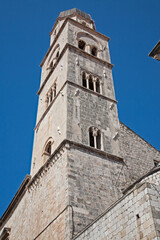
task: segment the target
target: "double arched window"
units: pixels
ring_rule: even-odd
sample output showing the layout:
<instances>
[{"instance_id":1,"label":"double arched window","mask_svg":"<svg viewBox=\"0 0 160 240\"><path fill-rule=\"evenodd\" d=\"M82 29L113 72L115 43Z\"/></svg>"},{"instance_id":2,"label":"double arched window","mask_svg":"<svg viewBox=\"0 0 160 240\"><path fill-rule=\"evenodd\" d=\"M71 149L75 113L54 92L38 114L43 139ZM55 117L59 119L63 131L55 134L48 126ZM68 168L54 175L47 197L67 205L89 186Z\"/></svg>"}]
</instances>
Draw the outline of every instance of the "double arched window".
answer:
<instances>
[{"instance_id":1,"label":"double arched window","mask_svg":"<svg viewBox=\"0 0 160 240\"><path fill-rule=\"evenodd\" d=\"M77 34L78 48L82 49L81 50L85 51L90 54L94 56L99 57L98 51L99 52L100 52L102 48L102 45L101 44L96 38L89 34L84 32L78 32Z\"/></svg>"},{"instance_id":2,"label":"double arched window","mask_svg":"<svg viewBox=\"0 0 160 240\"><path fill-rule=\"evenodd\" d=\"M98 149L101 149L101 133L99 129L95 127L94 128L93 126L89 128L89 142L90 146Z\"/></svg>"},{"instance_id":3,"label":"double arched window","mask_svg":"<svg viewBox=\"0 0 160 240\"><path fill-rule=\"evenodd\" d=\"M55 48L53 50L48 60L47 67L47 69L51 69L55 64L59 56L60 49L60 45L58 43Z\"/></svg>"},{"instance_id":4,"label":"double arched window","mask_svg":"<svg viewBox=\"0 0 160 240\"><path fill-rule=\"evenodd\" d=\"M87 74L89 73L82 72L82 86L98 93L102 93L101 85L100 82L99 78L92 75L93 74Z\"/></svg>"},{"instance_id":5,"label":"double arched window","mask_svg":"<svg viewBox=\"0 0 160 240\"><path fill-rule=\"evenodd\" d=\"M46 96L46 107L48 107L51 103L55 97L56 95L56 89L57 87L56 80L53 85L48 92Z\"/></svg>"}]
</instances>

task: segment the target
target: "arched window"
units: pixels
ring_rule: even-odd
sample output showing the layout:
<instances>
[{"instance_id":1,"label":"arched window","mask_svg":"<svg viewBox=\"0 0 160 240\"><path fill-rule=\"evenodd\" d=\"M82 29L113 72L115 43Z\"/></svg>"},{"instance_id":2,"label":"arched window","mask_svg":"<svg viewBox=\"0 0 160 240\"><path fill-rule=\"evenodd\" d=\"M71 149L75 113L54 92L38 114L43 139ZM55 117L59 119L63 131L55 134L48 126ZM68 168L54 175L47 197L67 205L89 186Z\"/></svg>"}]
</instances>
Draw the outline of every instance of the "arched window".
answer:
<instances>
[{"instance_id":1,"label":"arched window","mask_svg":"<svg viewBox=\"0 0 160 240\"><path fill-rule=\"evenodd\" d=\"M60 57L59 56L59 50L56 55L56 58Z\"/></svg>"},{"instance_id":2,"label":"arched window","mask_svg":"<svg viewBox=\"0 0 160 240\"><path fill-rule=\"evenodd\" d=\"M52 68L53 66L53 60L52 62L51 60L50 65L49 67Z\"/></svg>"},{"instance_id":3,"label":"arched window","mask_svg":"<svg viewBox=\"0 0 160 240\"><path fill-rule=\"evenodd\" d=\"M87 87L86 75L83 71L82 76L82 83L83 87Z\"/></svg>"},{"instance_id":4,"label":"arched window","mask_svg":"<svg viewBox=\"0 0 160 240\"><path fill-rule=\"evenodd\" d=\"M89 131L89 136L90 146L93 147L95 146L94 142L94 138L91 127Z\"/></svg>"},{"instance_id":5,"label":"arched window","mask_svg":"<svg viewBox=\"0 0 160 240\"><path fill-rule=\"evenodd\" d=\"M82 23L85 27L86 26L86 22L83 21Z\"/></svg>"},{"instance_id":6,"label":"arched window","mask_svg":"<svg viewBox=\"0 0 160 240\"><path fill-rule=\"evenodd\" d=\"M83 40L79 40L78 45L79 48L83 50L85 50L85 46L86 44Z\"/></svg>"},{"instance_id":7,"label":"arched window","mask_svg":"<svg viewBox=\"0 0 160 240\"><path fill-rule=\"evenodd\" d=\"M95 127L90 127L89 130L89 142L90 146L98 149L101 149L101 134L100 130L99 130Z\"/></svg>"},{"instance_id":8,"label":"arched window","mask_svg":"<svg viewBox=\"0 0 160 240\"><path fill-rule=\"evenodd\" d=\"M91 74L89 77L89 88L90 90L94 90L93 80Z\"/></svg>"},{"instance_id":9,"label":"arched window","mask_svg":"<svg viewBox=\"0 0 160 240\"><path fill-rule=\"evenodd\" d=\"M56 95L56 83L54 83L53 90L53 94L55 98Z\"/></svg>"},{"instance_id":10,"label":"arched window","mask_svg":"<svg viewBox=\"0 0 160 240\"><path fill-rule=\"evenodd\" d=\"M97 148L97 149L101 149L101 134L99 129L97 132L96 140Z\"/></svg>"},{"instance_id":11,"label":"arched window","mask_svg":"<svg viewBox=\"0 0 160 240\"><path fill-rule=\"evenodd\" d=\"M96 92L100 93L100 83L98 78L97 77L96 84Z\"/></svg>"},{"instance_id":12,"label":"arched window","mask_svg":"<svg viewBox=\"0 0 160 240\"><path fill-rule=\"evenodd\" d=\"M47 141L43 149L42 155L43 157L43 162L44 164L51 155L52 151L52 149L53 139L50 137Z\"/></svg>"},{"instance_id":13,"label":"arched window","mask_svg":"<svg viewBox=\"0 0 160 240\"><path fill-rule=\"evenodd\" d=\"M51 155L51 141L49 141L46 146L45 149L44 155L45 154L49 156Z\"/></svg>"},{"instance_id":14,"label":"arched window","mask_svg":"<svg viewBox=\"0 0 160 240\"><path fill-rule=\"evenodd\" d=\"M50 97L49 95L50 100L50 104L52 102L53 98L53 92L51 88L50 93Z\"/></svg>"},{"instance_id":15,"label":"arched window","mask_svg":"<svg viewBox=\"0 0 160 240\"><path fill-rule=\"evenodd\" d=\"M97 48L96 47L92 47L91 49L91 53L93 56L97 56Z\"/></svg>"}]
</instances>

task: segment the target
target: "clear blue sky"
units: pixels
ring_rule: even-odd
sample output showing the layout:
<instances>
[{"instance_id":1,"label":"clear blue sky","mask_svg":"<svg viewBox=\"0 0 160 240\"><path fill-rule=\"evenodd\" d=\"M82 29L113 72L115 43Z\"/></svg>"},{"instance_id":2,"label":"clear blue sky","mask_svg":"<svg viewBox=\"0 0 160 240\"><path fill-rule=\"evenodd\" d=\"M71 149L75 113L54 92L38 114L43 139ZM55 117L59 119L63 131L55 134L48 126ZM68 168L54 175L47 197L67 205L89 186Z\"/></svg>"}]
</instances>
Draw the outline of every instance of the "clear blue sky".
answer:
<instances>
[{"instance_id":1,"label":"clear blue sky","mask_svg":"<svg viewBox=\"0 0 160 240\"><path fill-rule=\"evenodd\" d=\"M114 64L113 75L120 120L139 134L154 146L160 150L159 138L160 134L160 128L159 124L160 116L160 62L149 58L148 54L155 45L160 39L160 13L159 15L160 4L160 0L90 0L72 1L36 0L0 0L0 79L1 83L0 92L0 216L4 212L20 185L24 178L30 171L30 166L32 151L33 135L36 118L36 114L38 98L36 94L39 87L40 77L40 64L49 46L49 33L56 19L61 11L67 10L75 7L90 14L95 21L96 27L98 31L110 37L110 50L112 63Z\"/></svg>"}]
</instances>

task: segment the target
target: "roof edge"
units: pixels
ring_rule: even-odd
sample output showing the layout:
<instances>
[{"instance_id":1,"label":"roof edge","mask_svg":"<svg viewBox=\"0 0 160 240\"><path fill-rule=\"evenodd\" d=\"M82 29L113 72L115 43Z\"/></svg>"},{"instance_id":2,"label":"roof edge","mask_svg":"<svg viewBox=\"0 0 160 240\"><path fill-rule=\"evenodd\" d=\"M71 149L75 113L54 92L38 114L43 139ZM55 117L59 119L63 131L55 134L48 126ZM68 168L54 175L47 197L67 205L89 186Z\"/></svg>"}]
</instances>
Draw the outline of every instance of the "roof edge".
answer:
<instances>
[{"instance_id":1,"label":"roof edge","mask_svg":"<svg viewBox=\"0 0 160 240\"><path fill-rule=\"evenodd\" d=\"M0 231L4 225L6 221L11 215L15 209L22 198L24 194L25 193L27 188L26 187L30 181L31 177L30 175L26 175L26 176L20 186L18 190L10 203L8 207L0 219Z\"/></svg>"}]
</instances>

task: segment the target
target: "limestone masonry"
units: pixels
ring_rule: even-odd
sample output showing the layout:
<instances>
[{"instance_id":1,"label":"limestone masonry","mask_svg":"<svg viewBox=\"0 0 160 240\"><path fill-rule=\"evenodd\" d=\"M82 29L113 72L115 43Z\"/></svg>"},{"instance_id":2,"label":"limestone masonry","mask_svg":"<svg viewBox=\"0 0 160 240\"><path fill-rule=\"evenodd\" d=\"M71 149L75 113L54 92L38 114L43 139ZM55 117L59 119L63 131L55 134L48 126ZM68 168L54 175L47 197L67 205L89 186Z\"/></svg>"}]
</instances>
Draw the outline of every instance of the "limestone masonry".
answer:
<instances>
[{"instance_id":1,"label":"limestone masonry","mask_svg":"<svg viewBox=\"0 0 160 240\"><path fill-rule=\"evenodd\" d=\"M130 240L160 240L160 152L121 122L119 121L112 75L112 65L108 46L109 38L96 31L94 22L90 15L76 9L72 9L60 13L50 34L50 46L41 64L42 70L40 87L38 91L39 99L36 125L35 130L31 169L30 175L26 176L18 191L0 220L0 240L69 240L73 239L80 240L117 240L121 239Z\"/></svg>"}]
</instances>

